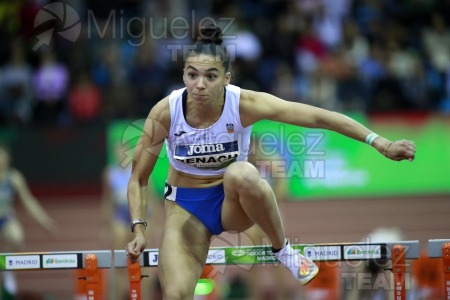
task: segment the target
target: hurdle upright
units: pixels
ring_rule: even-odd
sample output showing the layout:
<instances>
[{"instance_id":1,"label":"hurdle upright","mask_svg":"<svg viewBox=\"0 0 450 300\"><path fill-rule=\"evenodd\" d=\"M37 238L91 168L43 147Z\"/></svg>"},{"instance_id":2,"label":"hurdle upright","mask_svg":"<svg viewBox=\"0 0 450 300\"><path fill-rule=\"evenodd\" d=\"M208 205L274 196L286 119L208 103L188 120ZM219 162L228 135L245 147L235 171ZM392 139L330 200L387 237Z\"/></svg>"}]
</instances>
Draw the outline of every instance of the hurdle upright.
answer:
<instances>
[{"instance_id":1,"label":"hurdle upright","mask_svg":"<svg viewBox=\"0 0 450 300\"><path fill-rule=\"evenodd\" d=\"M445 299L450 300L450 239L430 239L428 242L428 254L430 258L442 258L443 263L444 283L444 291Z\"/></svg>"},{"instance_id":2,"label":"hurdle upright","mask_svg":"<svg viewBox=\"0 0 450 300\"><path fill-rule=\"evenodd\" d=\"M53 252L40 252L18 253L0 253L0 271L51 270L76 269L84 269L84 276L79 280L85 280L86 284L87 300L103 300L103 293L100 289L99 273L98 268L112 268L112 250L94 250L92 251L75 251Z\"/></svg>"}]
</instances>

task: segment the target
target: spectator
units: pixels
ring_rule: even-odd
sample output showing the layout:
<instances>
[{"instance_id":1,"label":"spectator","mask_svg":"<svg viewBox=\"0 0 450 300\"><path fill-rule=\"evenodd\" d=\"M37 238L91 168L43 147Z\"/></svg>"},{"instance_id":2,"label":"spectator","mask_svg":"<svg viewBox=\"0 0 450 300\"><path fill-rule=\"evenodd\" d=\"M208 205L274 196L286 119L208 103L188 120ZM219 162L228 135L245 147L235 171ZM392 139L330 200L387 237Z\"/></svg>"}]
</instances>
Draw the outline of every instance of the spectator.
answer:
<instances>
[{"instance_id":1,"label":"spectator","mask_svg":"<svg viewBox=\"0 0 450 300\"><path fill-rule=\"evenodd\" d=\"M296 51L297 55L297 62L298 68L300 72L307 75L312 73L318 69L321 60L326 57L328 53L326 45L318 38L313 26L312 20L307 20L306 26L300 37L297 42L297 47Z\"/></svg>"},{"instance_id":2,"label":"spectator","mask_svg":"<svg viewBox=\"0 0 450 300\"><path fill-rule=\"evenodd\" d=\"M101 115L101 109L102 104L101 93L98 87L92 83L87 73L83 72L78 76L76 84L71 89L69 93L68 101L69 109L72 119L75 124L83 124L92 123L99 120Z\"/></svg>"},{"instance_id":3,"label":"spectator","mask_svg":"<svg viewBox=\"0 0 450 300\"><path fill-rule=\"evenodd\" d=\"M446 91L450 60L449 24L444 18L449 10L448 1L418 1L332 0L261 1L257 6L253 0L222 3L215 1L198 9L201 1L179 2L136 1L114 2L105 9L103 0L91 2L72 0L67 3L74 8L83 23L89 23L75 43L59 38L53 53L65 63L65 71L55 68L35 84L36 103L34 110L36 123L60 124L65 121L66 105L68 74L90 72L94 83L105 93L115 89L127 92L131 90L137 94L129 108L119 107L115 98L103 97L102 113L114 117L140 117L139 112L155 105L145 96L151 93L155 98L171 89L161 90L161 86L174 86L178 68L172 68L177 54L193 35L182 35L187 31L171 27L178 17L192 18L188 29L190 34L207 18L215 18L227 30L225 41L234 56L237 75L235 83L244 87L268 92L286 88L289 93L300 90L317 78L317 70L328 55L341 53L354 70L352 77L336 82L337 100L351 101L335 108L342 110L445 109L448 105L450 97ZM33 20L46 1L28 0L16 4L4 3L0 4L0 41L7 46L19 33L28 50L36 43L36 35ZM29 124L26 105L13 105L6 98L3 89L1 109L3 123ZM35 67L39 65L37 53L29 52L24 63ZM0 69L6 68L9 49L1 49ZM326 70L320 70L324 78L335 77ZM45 90L54 92L57 96L43 95ZM377 57L368 57L370 53L383 56L382 61ZM137 18L144 20L151 11L150 19L141 23ZM51 20L43 26L55 26ZM35 74L42 73L40 65ZM159 57L158 61L152 61L154 56ZM194 7L195 13L189 14ZM410 88L414 82L414 91Z\"/></svg>"},{"instance_id":4,"label":"spectator","mask_svg":"<svg viewBox=\"0 0 450 300\"><path fill-rule=\"evenodd\" d=\"M422 38L426 57L426 62L429 62L428 77L432 79L430 86L431 98L435 101L443 101L445 98L445 94L446 78L450 78L450 30L443 15L438 12L436 12L431 15L431 24L423 29Z\"/></svg>"},{"instance_id":5,"label":"spectator","mask_svg":"<svg viewBox=\"0 0 450 300\"><path fill-rule=\"evenodd\" d=\"M368 57L369 53L369 44L366 37L361 34L359 29L356 23L352 20L346 20L343 24L343 36L341 46L341 48L347 61L352 67L356 68Z\"/></svg>"},{"instance_id":6,"label":"spectator","mask_svg":"<svg viewBox=\"0 0 450 300\"><path fill-rule=\"evenodd\" d=\"M68 89L69 75L68 71L65 65L57 61L55 54L51 51L43 51L41 55L41 61L34 75L34 91L36 103L34 110L35 120L38 124L51 125L57 125L62 123L63 113L66 107L66 101Z\"/></svg>"},{"instance_id":7,"label":"spectator","mask_svg":"<svg viewBox=\"0 0 450 300\"><path fill-rule=\"evenodd\" d=\"M8 63L0 69L0 123L19 124L24 125L30 123L32 116L32 90L31 86L32 78L32 67L27 63L23 47L19 41L12 44L11 51L11 57Z\"/></svg>"},{"instance_id":8,"label":"spectator","mask_svg":"<svg viewBox=\"0 0 450 300\"><path fill-rule=\"evenodd\" d=\"M136 102L138 106L138 111L146 111L156 103L151 99L159 99L165 94L165 90L163 88L165 82L167 82L168 76L166 67L160 61L156 59L157 48L157 44L147 40L142 46L138 48L130 72L130 77L132 84L137 92L137 97ZM149 95L153 95L150 98Z\"/></svg>"}]
</instances>

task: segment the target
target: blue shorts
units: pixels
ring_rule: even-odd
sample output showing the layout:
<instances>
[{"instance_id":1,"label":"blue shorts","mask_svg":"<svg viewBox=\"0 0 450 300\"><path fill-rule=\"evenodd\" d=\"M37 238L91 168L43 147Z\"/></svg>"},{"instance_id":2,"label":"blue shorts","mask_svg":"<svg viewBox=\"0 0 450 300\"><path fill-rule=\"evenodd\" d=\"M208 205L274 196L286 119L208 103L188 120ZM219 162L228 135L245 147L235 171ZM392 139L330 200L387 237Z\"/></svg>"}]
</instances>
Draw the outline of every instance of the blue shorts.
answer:
<instances>
[{"instance_id":1,"label":"blue shorts","mask_svg":"<svg viewBox=\"0 0 450 300\"><path fill-rule=\"evenodd\" d=\"M191 188L175 187L166 183L164 196L166 200L175 201L180 206L190 213L202 222L209 231L214 235L218 235L224 231L221 221L221 212L224 199L224 189L222 184L216 186L205 188Z\"/></svg>"}]
</instances>

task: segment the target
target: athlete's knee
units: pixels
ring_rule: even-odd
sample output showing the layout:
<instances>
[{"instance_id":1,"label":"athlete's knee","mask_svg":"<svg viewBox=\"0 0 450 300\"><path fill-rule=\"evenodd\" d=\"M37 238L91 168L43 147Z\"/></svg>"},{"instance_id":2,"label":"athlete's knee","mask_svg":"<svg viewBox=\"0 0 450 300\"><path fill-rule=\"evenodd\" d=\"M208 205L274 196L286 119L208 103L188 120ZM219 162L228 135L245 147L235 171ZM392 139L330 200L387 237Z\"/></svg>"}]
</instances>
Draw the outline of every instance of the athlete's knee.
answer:
<instances>
[{"instance_id":1,"label":"athlete's knee","mask_svg":"<svg viewBox=\"0 0 450 300\"><path fill-rule=\"evenodd\" d=\"M179 291L175 289L168 289L170 290L165 290L163 293L163 299L172 300L176 300L189 299L187 294L184 294Z\"/></svg>"},{"instance_id":2,"label":"athlete's knee","mask_svg":"<svg viewBox=\"0 0 450 300\"><path fill-rule=\"evenodd\" d=\"M172 284L169 286L164 286L162 287L163 295L163 299L168 300L177 300L192 299L192 297L194 293L195 288L191 289L186 288L185 285L181 284Z\"/></svg>"},{"instance_id":3,"label":"athlete's knee","mask_svg":"<svg viewBox=\"0 0 450 300\"><path fill-rule=\"evenodd\" d=\"M251 164L247 162L235 162L229 166L224 176L224 183L229 184L235 189L239 190L240 189L250 189L257 185L261 179L258 170Z\"/></svg>"},{"instance_id":4,"label":"athlete's knee","mask_svg":"<svg viewBox=\"0 0 450 300\"><path fill-rule=\"evenodd\" d=\"M197 272L195 266L190 269L183 265L183 262L178 261L171 261L169 262L164 259L164 257L160 257L159 275L159 279L162 290L163 295L163 299L174 300L191 299L194 294L197 279L200 275L196 276ZM173 268L177 264L181 264L180 268ZM161 246L160 251L164 248Z\"/></svg>"}]
</instances>

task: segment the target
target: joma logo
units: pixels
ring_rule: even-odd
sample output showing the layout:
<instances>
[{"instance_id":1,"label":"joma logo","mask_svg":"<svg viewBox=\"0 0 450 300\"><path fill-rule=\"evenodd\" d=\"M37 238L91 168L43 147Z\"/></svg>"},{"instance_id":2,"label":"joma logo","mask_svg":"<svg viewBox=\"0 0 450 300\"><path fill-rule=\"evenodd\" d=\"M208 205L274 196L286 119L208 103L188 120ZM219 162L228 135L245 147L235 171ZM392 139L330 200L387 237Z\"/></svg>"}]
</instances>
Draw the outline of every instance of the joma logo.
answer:
<instances>
[{"instance_id":1,"label":"joma logo","mask_svg":"<svg viewBox=\"0 0 450 300\"><path fill-rule=\"evenodd\" d=\"M211 153L215 153L224 151L225 149L223 145L224 144L205 144L201 145L189 145L189 148L187 154L190 155L196 154Z\"/></svg>"}]
</instances>

